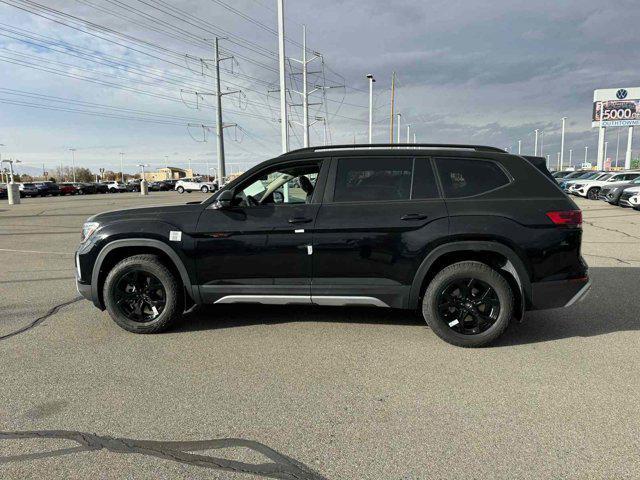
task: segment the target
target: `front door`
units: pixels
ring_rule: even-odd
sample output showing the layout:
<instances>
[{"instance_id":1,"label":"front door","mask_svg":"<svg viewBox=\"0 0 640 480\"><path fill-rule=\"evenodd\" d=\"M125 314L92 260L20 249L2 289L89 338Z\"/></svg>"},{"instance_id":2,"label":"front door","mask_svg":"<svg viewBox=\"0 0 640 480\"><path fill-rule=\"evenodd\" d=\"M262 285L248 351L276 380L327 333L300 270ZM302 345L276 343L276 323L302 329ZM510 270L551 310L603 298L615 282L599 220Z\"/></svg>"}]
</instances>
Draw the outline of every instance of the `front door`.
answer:
<instances>
[{"instance_id":1,"label":"front door","mask_svg":"<svg viewBox=\"0 0 640 480\"><path fill-rule=\"evenodd\" d=\"M267 168L253 175L234 189L234 199L230 208L216 209L214 204L202 212L197 229L197 268L201 294L205 303L228 303L247 302L270 303L310 303L312 233L319 206L315 189L318 182L322 162L314 161L307 163L284 164Z\"/></svg>"},{"instance_id":2,"label":"front door","mask_svg":"<svg viewBox=\"0 0 640 480\"><path fill-rule=\"evenodd\" d=\"M316 221L314 239L312 301L318 304L357 304L387 306L402 308L407 306L411 284L420 264L437 240L446 237L448 230L447 210L436 183L432 162L429 158L416 158L399 154L391 156L365 155L333 159L328 178L325 196Z\"/></svg>"}]
</instances>

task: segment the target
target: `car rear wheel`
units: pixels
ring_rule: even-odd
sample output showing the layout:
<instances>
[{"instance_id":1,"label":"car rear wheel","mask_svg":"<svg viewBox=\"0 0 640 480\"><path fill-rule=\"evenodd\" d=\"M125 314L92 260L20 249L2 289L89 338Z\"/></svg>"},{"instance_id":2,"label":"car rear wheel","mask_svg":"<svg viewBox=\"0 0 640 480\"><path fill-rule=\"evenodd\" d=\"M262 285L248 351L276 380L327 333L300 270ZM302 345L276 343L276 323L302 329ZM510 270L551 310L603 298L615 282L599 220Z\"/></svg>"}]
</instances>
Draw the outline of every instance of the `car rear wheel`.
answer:
<instances>
[{"instance_id":1,"label":"car rear wheel","mask_svg":"<svg viewBox=\"0 0 640 480\"><path fill-rule=\"evenodd\" d=\"M206 185L201 187L201 192L204 193L208 193L209 191L209 189Z\"/></svg>"},{"instance_id":2,"label":"car rear wheel","mask_svg":"<svg viewBox=\"0 0 640 480\"><path fill-rule=\"evenodd\" d=\"M591 200L595 200L599 197L598 196L600 189L601 188L595 187L590 189L587 192L587 198Z\"/></svg>"},{"instance_id":3,"label":"car rear wheel","mask_svg":"<svg viewBox=\"0 0 640 480\"><path fill-rule=\"evenodd\" d=\"M118 263L109 273L105 281L103 293L106 308L110 316L121 328L134 333L156 333L167 329L180 317L181 309L180 282L172 272L164 265L157 256L144 254L127 258Z\"/></svg>"},{"instance_id":4,"label":"car rear wheel","mask_svg":"<svg viewBox=\"0 0 640 480\"><path fill-rule=\"evenodd\" d=\"M183 194L185 191L184 187L180 186L178 186L176 190L177 190L179 194Z\"/></svg>"},{"instance_id":5,"label":"car rear wheel","mask_svg":"<svg viewBox=\"0 0 640 480\"><path fill-rule=\"evenodd\" d=\"M422 309L423 316L430 327L439 337L451 344L462 347L481 347L493 342L505 331L512 317L514 309L514 296L509 284L501 274L487 265L479 262L465 261L448 266L439 272L430 283L423 298Z\"/></svg>"}]
</instances>

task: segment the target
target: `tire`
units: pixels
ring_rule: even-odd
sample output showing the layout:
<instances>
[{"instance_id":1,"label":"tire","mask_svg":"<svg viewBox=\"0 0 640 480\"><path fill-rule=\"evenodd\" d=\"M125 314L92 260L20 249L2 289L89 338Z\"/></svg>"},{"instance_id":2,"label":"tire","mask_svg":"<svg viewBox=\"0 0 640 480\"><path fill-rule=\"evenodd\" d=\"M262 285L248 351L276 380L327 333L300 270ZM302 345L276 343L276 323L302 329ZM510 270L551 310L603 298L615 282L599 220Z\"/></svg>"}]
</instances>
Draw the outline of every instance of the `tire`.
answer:
<instances>
[{"instance_id":1,"label":"tire","mask_svg":"<svg viewBox=\"0 0 640 480\"><path fill-rule=\"evenodd\" d=\"M206 194L207 193L209 192L209 189L206 185L201 187L201 192Z\"/></svg>"},{"instance_id":2,"label":"tire","mask_svg":"<svg viewBox=\"0 0 640 480\"><path fill-rule=\"evenodd\" d=\"M143 254L126 258L114 266L108 274L103 287L103 296L106 308L112 319L122 328L132 333L145 334L156 333L166 330L181 317L182 308L181 283L176 277L161 261L156 255ZM124 311L131 306L121 296L130 297L135 296L137 289L128 293L122 290L122 285L127 283L129 278L135 278L139 275L143 280L145 276L155 278L156 284L161 286L163 290L163 295L158 295L159 287L151 288L158 302L164 302L159 313L148 312L150 304L145 304L141 312L147 311L152 318L141 321L134 320ZM146 292L148 299L153 293ZM137 300L131 300L134 304Z\"/></svg>"},{"instance_id":3,"label":"tire","mask_svg":"<svg viewBox=\"0 0 640 480\"><path fill-rule=\"evenodd\" d=\"M514 295L508 282L500 273L482 262L466 261L447 266L437 274L430 283L425 293L422 304L422 313L426 322L439 337L452 345L469 348L488 345L502 335L511 320L514 310ZM442 300L458 297L445 295L458 283L467 284L469 279L473 281L469 296L472 302L463 302L459 306L446 306L452 302ZM498 302L497 308L494 304L486 316L488 302L475 305L468 311L465 306L478 301L484 292L489 292L485 286L491 287L491 302ZM477 332L462 332L466 327L474 324L478 322ZM486 322L480 323L477 319L481 315L491 323L485 330ZM449 320L445 319L442 315L450 315ZM463 321L457 321L461 316Z\"/></svg>"},{"instance_id":4,"label":"tire","mask_svg":"<svg viewBox=\"0 0 640 480\"><path fill-rule=\"evenodd\" d=\"M593 188L592 188L587 191L587 198L591 200L597 200L600 189L601 188L595 187Z\"/></svg>"},{"instance_id":5,"label":"tire","mask_svg":"<svg viewBox=\"0 0 640 480\"><path fill-rule=\"evenodd\" d=\"M184 187L180 186L179 185L176 189L179 194L183 194L185 191Z\"/></svg>"}]
</instances>

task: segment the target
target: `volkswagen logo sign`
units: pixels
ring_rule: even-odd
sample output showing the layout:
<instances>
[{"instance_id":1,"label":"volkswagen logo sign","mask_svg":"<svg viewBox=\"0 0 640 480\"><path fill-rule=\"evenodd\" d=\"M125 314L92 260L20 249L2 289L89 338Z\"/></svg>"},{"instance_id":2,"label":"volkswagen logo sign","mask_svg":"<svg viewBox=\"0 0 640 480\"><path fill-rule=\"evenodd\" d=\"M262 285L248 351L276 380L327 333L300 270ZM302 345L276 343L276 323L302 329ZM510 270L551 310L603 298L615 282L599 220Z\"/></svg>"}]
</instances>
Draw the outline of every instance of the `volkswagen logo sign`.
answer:
<instances>
[{"instance_id":1,"label":"volkswagen logo sign","mask_svg":"<svg viewBox=\"0 0 640 480\"><path fill-rule=\"evenodd\" d=\"M616 97L621 100L625 99L627 97L628 93L626 89L619 89L616 93Z\"/></svg>"}]
</instances>

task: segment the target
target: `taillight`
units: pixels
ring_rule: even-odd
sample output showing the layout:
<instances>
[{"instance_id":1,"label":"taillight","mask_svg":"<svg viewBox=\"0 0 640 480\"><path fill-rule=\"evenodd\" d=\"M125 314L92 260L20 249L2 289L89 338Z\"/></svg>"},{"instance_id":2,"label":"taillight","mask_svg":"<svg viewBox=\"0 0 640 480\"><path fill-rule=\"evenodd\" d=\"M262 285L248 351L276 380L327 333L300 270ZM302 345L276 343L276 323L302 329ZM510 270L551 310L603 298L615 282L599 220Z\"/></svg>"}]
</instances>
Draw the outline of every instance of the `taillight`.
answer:
<instances>
[{"instance_id":1,"label":"taillight","mask_svg":"<svg viewBox=\"0 0 640 480\"><path fill-rule=\"evenodd\" d=\"M547 212L546 215L554 224L558 226L571 227L582 227L582 210L570 210L568 211L555 211Z\"/></svg>"}]
</instances>

